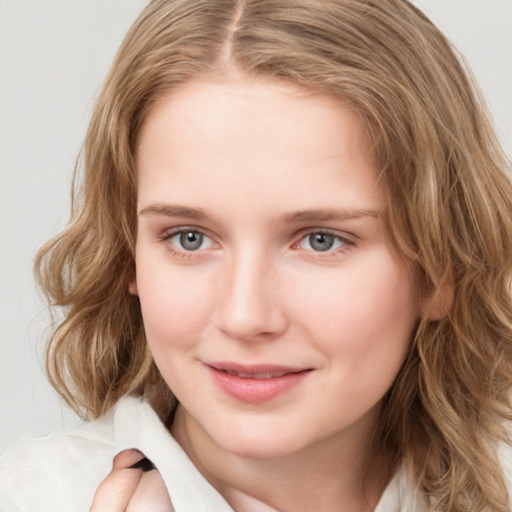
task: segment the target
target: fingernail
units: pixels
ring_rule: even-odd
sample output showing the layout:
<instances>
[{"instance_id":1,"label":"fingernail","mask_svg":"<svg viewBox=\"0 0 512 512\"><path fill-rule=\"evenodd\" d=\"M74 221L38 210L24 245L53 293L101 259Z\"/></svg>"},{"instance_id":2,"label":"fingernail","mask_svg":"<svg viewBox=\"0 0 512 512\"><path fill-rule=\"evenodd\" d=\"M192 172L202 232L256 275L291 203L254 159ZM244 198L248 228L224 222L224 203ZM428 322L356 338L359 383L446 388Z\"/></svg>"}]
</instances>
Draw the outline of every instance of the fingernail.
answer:
<instances>
[{"instance_id":1,"label":"fingernail","mask_svg":"<svg viewBox=\"0 0 512 512\"><path fill-rule=\"evenodd\" d=\"M134 449L127 449L123 450L116 455L113 460L113 467L118 469L122 468L126 468L132 461L137 461L144 457L144 454L138 450Z\"/></svg>"},{"instance_id":2,"label":"fingernail","mask_svg":"<svg viewBox=\"0 0 512 512\"><path fill-rule=\"evenodd\" d=\"M156 469L155 465L147 458L145 457L128 467L128 469L141 469L143 473L144 472L148 472Z\"/></svg>"}]
</instances>

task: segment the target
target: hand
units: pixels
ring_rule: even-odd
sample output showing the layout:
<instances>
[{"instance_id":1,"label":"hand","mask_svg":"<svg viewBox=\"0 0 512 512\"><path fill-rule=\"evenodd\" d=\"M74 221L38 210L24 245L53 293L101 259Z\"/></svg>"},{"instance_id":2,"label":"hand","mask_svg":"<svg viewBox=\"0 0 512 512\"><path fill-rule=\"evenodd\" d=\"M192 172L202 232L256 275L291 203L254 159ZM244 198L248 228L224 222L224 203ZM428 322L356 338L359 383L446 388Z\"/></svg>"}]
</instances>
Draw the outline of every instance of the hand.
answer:
<instances>
[{"instance_id":1,"label":"hand","mask_svg":"<svg viewBox=\"0 0 512 512\"><path fill-rule=\"evenodd\" d=\"M167 490L160 473L155 469L149 470L148 463L142 463L144 470L140 467L130 468L144 458L144 454L136 450L125 450L114 458L112 471L99 486L94 497L90 512L170 512L174 510Z\"/></svg>"}]
</instances>

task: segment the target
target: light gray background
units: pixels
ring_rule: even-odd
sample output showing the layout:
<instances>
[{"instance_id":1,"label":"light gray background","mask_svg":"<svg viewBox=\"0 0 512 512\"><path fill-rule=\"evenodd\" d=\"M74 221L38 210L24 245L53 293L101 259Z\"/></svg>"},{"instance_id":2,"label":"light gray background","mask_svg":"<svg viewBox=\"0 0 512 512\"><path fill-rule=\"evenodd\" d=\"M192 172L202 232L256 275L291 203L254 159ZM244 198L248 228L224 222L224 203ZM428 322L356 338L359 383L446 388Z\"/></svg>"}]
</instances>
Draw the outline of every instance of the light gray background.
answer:
<instances>
[{"instance_id":1,"label":"light gray background","mask_svg":"<svg viewBox=\"0 0 512 512\"><path fill-rule=\"evenodd\" d=\"M23 435L48 432L79 422L60 402L44 379L42 355L48 319L43 304L34 288L31 270L32 260L39 245L59 230L67 220L72 169L84 135L92 103L122 37L147 0L0 0L0 452ZM508 154L512 156L512 0L417 0L417 4L443 29L467 58L487 98L499 135Z\"/></svg>"}]
</instances>

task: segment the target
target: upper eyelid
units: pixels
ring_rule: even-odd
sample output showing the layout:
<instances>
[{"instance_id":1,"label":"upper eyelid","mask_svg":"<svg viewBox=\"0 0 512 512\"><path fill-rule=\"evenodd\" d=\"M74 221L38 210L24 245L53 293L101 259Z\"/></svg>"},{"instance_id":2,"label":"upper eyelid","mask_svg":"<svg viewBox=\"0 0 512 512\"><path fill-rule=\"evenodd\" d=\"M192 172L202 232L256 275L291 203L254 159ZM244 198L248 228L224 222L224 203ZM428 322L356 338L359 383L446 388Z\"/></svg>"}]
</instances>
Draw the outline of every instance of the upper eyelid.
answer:
<instances>
[{"instance_id":1,"label":"upper eyelid","mask_svg":"<svg viewBox=\"0 0 512 512\"><path fill-rule=\"evenodd\" d=\"M305 237L314 234L320 233L321 234L328 234L353 244L359 237L351 233L346 232L328 228L306 228L300 231L296 236L301 240Z\"/></svg>"},{"instance_id":2,"label":"upper eyelid","mask_svg":"<svg viewBox=\"0 0 512 512\"><path fill-rule=\"evenodd\" d=\"M205 229L193 226L178 226L174 228L169 228L162 233L159 237L159 241L170 243L173 247L173 251L177 253L188 254L189 257L193 257L194 253L197 257L205 251L217 250L221 248L221 245L217 237L209 233L209 231ZM198 233L204 236L204 239L209 241L207 247L189 251L178 244L171 242L171 239L183 233L187 233L188 232L193 232Z\"/></svg>"},{"instance_id":3,"label":"upper eyelid","mask_svg":"<svg viewBox=\"0 0 512 512\"><path fill-rule=\"evenodd\" d=\"M166 229L158 237L158 241L167 243L173 247L168 249L183 258L189 258L198 257L202 252L213 247L206 247L202 249L188 250L174 243L170 243L171 239L181 234L189 232L194 232L202 234L205 238L209 239L213 246L219 245L215 239L206 233L203 229L184 226Z\"/></svg>"},{"instance_id":4,"label":"upper eyelid","mask_svg":"<svg viewBox=\"0 0 512 512\"><path fill-rule=\"evenodd\" d=\"M313 229L301 236L292 244L291 249L295 251L301 251L310 258L312 258L316 261L330 261L329 258L336 258L336 260L341 256L345 255L357 247L357 241L353 238L345 237L336 232L331 232L330 230L322 229ZM317 251L313 249L308 249L300 247L301 243L309 236L316 233L328 234L337 238L338 238L341 243L339 247L330 248L324 251Z\"/></svg>"},{"instance_id":5,"label":"upper eyelid","mask_svg":"<svg viewBox=\"0 0 512 512\"><path fill-rule=\"evenodd\" d=\"M321 233L329 233L338 236L342 236L342 233L352 237L357 238L356 235L343 231L336 229L324 227L308 227L306 228L302 228L296 232L296 236L300 235L301 233L305 234L318 232ZM178 226L166 228L161 231L166 232L180 232L189 230L190 231L195 231L207 234L211 231L207 228L191 225L180 225Z\"/></svg>"},{"instance_id":6,"label":"upper eyelid","mask_svg":"<svg viewBox=\"0 0 512 512\"><path fill-rule=\"evenodd\" d=\"M169 238L178 234L185 232L197 232L202 234L210 238L214 238L208 230L195 226L188 225L186 226L179 226L172 228L167 228L162 231L161 238Z\"/></svg>"},{"instance_id":7,"label":"upper eyelid","mask_svg":"<svg viewBox=\"0 0 512 512\"><path fill-rule=\"evenodd\" d=\"M350 244L354 244L359 237L354 234L329 228L319 227L313 227L309 228L304 228L300 230L293 235L293 241L292 245L296 245L306 237L312 234L319 233L325 233L340 239ZM162 234L158 237L167 240L178 234L189 231L200 233L209 238L216 243L219 243L216 236L214 235L207 229L192 225L183 225L162 230Z\"/></svg>"}]
</instances>

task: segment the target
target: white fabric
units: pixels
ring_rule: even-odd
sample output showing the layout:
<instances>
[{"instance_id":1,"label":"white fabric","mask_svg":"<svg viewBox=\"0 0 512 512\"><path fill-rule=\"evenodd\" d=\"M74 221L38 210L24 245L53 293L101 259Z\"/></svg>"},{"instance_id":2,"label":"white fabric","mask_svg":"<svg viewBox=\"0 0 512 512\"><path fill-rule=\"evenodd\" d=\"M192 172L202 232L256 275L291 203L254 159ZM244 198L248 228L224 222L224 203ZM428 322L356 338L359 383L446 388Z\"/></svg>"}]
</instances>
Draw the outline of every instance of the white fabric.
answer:
<instances>
[{"instance_id":1,"label":"white fabric","mask_svg":"<svg viewBox=\"0 0 512 512\"><path fill-rule=\"evenodd\" d=\"M64 430L41 438L24 440L10 448L0 459L0 512L88 512L95 492L100 483L111 470L113 457L123 449L136 448L142 452L157 466L169 491L175 512L232 512L231 508L223 498L200 474L148 404L139 399L127 397L121 400L111 413L100 419L77 428Z\"/></svg>"},{"instance_id":2,"label":"white fabric","mask_svg":"<svg viewBox=\"0 0 512 512\"><path fill-rule=\"evenodd\" d=\"M26 439L9 449L0 459L0 512L88 512L96 489L111 470L113 457L124 449L137 448L153 461L162 475L176 512L234 512L223 498L201 475L159 419L149 404L140 399L127 397L120 401L111 413L100 419L77 428L64 430L41 438ZM428 506L413 486L403 470L399 470L386 489L375 512L428 512ZM512 450L508 447L503 450L503 463L507 478L512 482Z\"/></svg>"}]
</instances>

